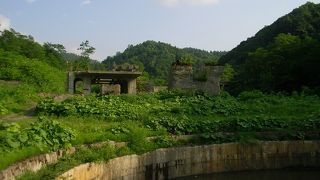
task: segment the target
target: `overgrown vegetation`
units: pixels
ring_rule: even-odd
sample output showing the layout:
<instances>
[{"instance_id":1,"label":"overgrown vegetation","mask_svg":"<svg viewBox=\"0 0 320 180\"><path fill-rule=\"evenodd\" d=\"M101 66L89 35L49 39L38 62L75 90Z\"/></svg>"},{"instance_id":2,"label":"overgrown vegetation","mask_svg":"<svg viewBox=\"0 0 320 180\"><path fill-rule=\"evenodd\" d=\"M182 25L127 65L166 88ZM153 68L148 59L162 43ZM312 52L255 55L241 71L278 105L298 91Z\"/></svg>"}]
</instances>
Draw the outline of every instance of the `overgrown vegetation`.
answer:
<instances>
[{"instance_id":1,"label":"overgrown vegetation","mask_svg":"<svg viewBox=\"0 0 320 180\"><path fill-rule=\"evenodd\" d=\"M62 125L58 121L52 120L40 116L38 120L28 125L28 127L23 129L19 124L15 123L4 122L0 121L0 153L2 157L0 161L0 169L4 168L18 160L20 160L31 156L50 151L53 151L58 149L71 147L71 142L75 137L75 132L68 127Z\"/></svg>"},{"instance_id":2,"label":"overgrown vegetation","mask_svg":"<svg viewBox=\"0 0 320 180\"><path fill-rule=\"evenodd\" d=\"M320 48L320 31L319 27L320 21L320 17L319 13L320 8L320 4L309 2L280 18L272 24L263 28L253 37L249 38L241 43L235 48L219 59L220 64L230 63L235 68L236 72L235 81L230 89L238 93L245 90L259 89L266 92L283 91L290 92L296 90L302 90L305 85L319 94L320 83L318 70L320 66L319 56Z\"/></svg>"},{"instance_id":3,"label":"overgrown vegetation","mask_svg":"<svg viewBox=\"0 0 320 180\"><path fill-rule=\"evenodd\" d=\"M36 173L28 173L21 179L51 179L71 168L82 163L96 161L104 161L117 156L135 153L142 153L162 147L170 147L180 145L171 135L197 135L197 139L185 143L199 144L233 142L253 143L257 140L279 140L320 138L307 134L312 131L319 135L320 123L320 99L318 95L319 81L319 34L317 30L319 18L318 5L309 2L292 13L279 19L275 24L265 28L254 37L241 44L222 59L222 63L231 63L225 65L225 72L222 77L222 81L227 82L235 77L238 93L233 96L226 92L214 97L202 92L166 91L152 94L95 96L74 96L59 103L52 98L41 98L36 95L40 92L49 92L58 93L63 92L65 75L62 71L68 68L75 70L88 70L90 60L89 56L94 50L86 40L80 47L83 52L82 57L66 53L62 45L47 43L41 45L35 42L32 37L23 35L12 30L1 32L0 41L0 115L21 112L33 107L38 100L36 111L40 118L27 121L13 122L0 121L0 169L4 169L11 164L39 154L73 146L79 146L75 154L66 156ZM130 63L137 65L140 70L146 70L138 80L138 88L143 90L152 80L155 85L165 85L172 60L182 60L182 63L195 65L194 79L206 81L208 72L196 70L204 64L215 66L219 58L225 52L209 52L191 48L179 49L168 44L147 41L136 46L130 46L122 53L107 58L103 63L110 68L114 62L119 64ZM119 149L108 146L90 148L80 147L80 145L102 142L110 140L128 142L127 146ZM100 63L92 63L95 69L103 69ZM66 60L70 63L68 67Z\"/></svg>"},{"instance_id":4,"label":"overgrown vegetation","mask_svg":"<svg viewBox=\"0 0 320 180\"><path fill-rule=\"evenodd\" d=\"M10 81L14 80L16 81L20 81L31 86L35 87L38 92L64 92L65 73L51 66L46 63L36 59L29 59L11 52L6 52L0 49L0 79Z\"/></svg>"},{"instance_id":5,"label":"overgrown vegetation","mask_svg":"<svg viewBox=\"0 0 320 180\"><path fill-rule=\"evenodd\" d=\"M51 99L45 98L38 103L37 112L55 120L41 119L29 125L24 125L24 129L13 123L2 123L2 130L0 130L3 157L0 161L2 168L16 161L41 152L45 152L59 148L79 144L85 144L111 140L128 142L128 146L121 150L121 154L142 153L160 147L167 147L176 146L177 142L167 137L171 135L190 135L195 134L200 135L193 143L197 144L229 142L233 141L246 142L253 142L257 140L310 139L314 138L305 134L311 131L318 131L320 127L320 101L319 96L294 93L290 95L280 93L276 94L265 94L259 91L243 92L235 98L224 91L218 96L210 96L206 93L198 92L170 91L163 91L155 94L108 96L97 97L93 96L75 96L61 102L56 102ZM83 159L77 161L73 155L60 162L64 169L56 170L45 170L38 172L44 174L57 172L61 173L71 167L87 161L83 154ZM95 155L95 150L90 150L88 160L101 160L100 155ZM6 151L25 154L19 157L13 156ZM273 137L263 136L266 132L271 133ZM51 165L47 168L57 168L61 165ZM155 137L153 141L147 140L150 136ZM30 148L31 143L35 148Z\"/></svg>"},{"instance_id":6,"label":"overgrown vegetation","mask_svg":"<svg viewBox=\"0 0 320 180\"><path fill-rule=\"evenodd\" d=\"M0 141L1 143L0 147L0 151L3 152L9 151L15 149L20 149L26 147L35 146L42 150L48 149L51 150L56 150L60 148L66 148L71 146L71 141L75 138L75 133L69 128L62 126L59 122L45 118L46 117L39 117L38 121L32 123L29 127L25 129L21 129L19 125L15 123L0 122L0 128L3 132L0 137Z\"/></svg>"},{"instance_id":7,"label":"overgrown vegetation","mask_svg":"<svg viewBox=\"0 0 320 180\"><path fill-rule=\"evenodd\" d=\"M257 91L241 93L238 97L234 97L225 92L218 96L210 96L204 93L184 93L180 91L173 92L169 91L155 94L145 94L137 96L131 96L125 95L121 96L85 97L75 97L59 103L55 102L51 99L45 99L38 104L37 109L38 114L53 115L61 117L78 116L90 116L105 121L121 122L136 121L148 129L158 131L163 129L172 134L192 134L222 132L251 131L296 130L297 131L316 130L320 127L319 116L319 97L302 95L289 96L282 94L273 94L267 95ZM126 132L127 130L122 127L119 129L113 129L112 132Z\"/></svg>"},{"instance_id":8,"label":"overgrown vegetation","mask_svg":"<svg viewBox=\"0 0 320 180\"><path fill-rule=\"evenodd\" d=\"M8 82L0 81L0 98L1 96L0 103L0 115L4 115L12 113L19 113L30 107L37 98L35 96L35 88L33 87L20 82Z\"/></svg>"}]
</instances>

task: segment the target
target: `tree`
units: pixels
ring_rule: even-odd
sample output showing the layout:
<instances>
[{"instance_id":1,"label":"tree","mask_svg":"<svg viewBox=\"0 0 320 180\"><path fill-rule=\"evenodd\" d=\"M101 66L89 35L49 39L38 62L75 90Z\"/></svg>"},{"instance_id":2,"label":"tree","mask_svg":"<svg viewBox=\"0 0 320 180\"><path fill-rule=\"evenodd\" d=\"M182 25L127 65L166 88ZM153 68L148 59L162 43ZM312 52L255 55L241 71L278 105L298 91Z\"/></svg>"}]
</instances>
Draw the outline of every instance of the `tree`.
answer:
<instances>
[{"instance_id":1,"label":"tree","mask_svg":"<svg viewBox=\"0 0 320 180\"><path fill-rule=\"evenodd\" d=\"M225 64L224 67L224 71L222 75L221 76L221 81L226 82L228 82L232 80L234 76L235 71L234 70L230 64Z\"/></svg>"},{"instance_id":2,"label":"tree","mask_svg":"<svg viewBox=\"0 0 320 180\"><path fill-rule=\"evenodd\" d=\"M33 37L29 35L29 36L21 34L12 29L10 30L6 30L1 33L0 40L0 48L6 51L14 52L20 55L22 55L28 58L32 59L36 59L43 60L45 57L45 53L43 48L39 43L35 42Z\"/></svg>"},{"instance_id":3,"label":"tree","mask_svg":"<svg viewBox=\"0 0 320 180\"><path fill-rule=\"evenodd\" d=\"M95 52L95 48L89 45L89 41L87 39L86 41L81 43L79 48L77 49L81 51L81 58L76 60L72 63L72 70L77 71L85 70L87 71L89 70L89 66L91 61L89 56Z\"/></svg>"},{"instance_id":4,"label":"tree","mask_svg":"<svg viewBox=\"0 0 320 180\"><path fill-rule=\"evenodd\" d=\"M320 76L318 72L320 65L319 57L320 47L320 43L318 40L308 37L301 38L288 34L279 34L270 45L264 48L258 48L253 52L249 53L248 59L239 73L237 79L241 82L241 86L244 90L249 89L259 89L265 91L288 91L301 90L303 86L307 86L313 89L320 88Z\"/></svg>"},{"instance_id":5,"label":"tree","mask_svg":"<svg viewBox=\"0 0 320 180\"><path fill-rule=\"evenodd\" d=\"M89 59L91 54L93 54L95 52L95 48L89 45L89 41L87 39L86 41L81 43L79 48L77 49L81 51L81 56L83 56L85 58Z\"/></svg>"},{"instance_id":6,"label":"tree","mask_svg":"<svg viewBox=\"0 0 320 180\"><path fill-rule=\"evenodd\" d=\"M46 42L48 43L44 43L43 47L44 49L46 58L45 58L47 63L55 67L60 68L64 68L66 67L66 63L63 56L66 52L65 48L63 45L59 44L54 44L50 43Z\"/></svg>"}]
</instances>

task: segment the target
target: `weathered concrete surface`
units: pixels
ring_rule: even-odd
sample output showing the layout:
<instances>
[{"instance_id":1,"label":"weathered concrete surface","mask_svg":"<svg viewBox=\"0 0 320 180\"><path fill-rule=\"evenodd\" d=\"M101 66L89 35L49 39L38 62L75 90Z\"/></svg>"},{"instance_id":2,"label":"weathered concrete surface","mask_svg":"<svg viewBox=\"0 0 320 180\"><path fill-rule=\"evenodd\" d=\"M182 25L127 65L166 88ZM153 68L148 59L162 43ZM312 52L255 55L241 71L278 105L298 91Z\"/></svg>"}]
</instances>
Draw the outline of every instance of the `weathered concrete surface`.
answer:
<instances>
[{"instance_id":1,"label":"weathered concrete surface","mask_svg":"<svg viewBox=\"0 0 320 180\"><path fill-rule=\"evenodd\" d=\"M182 89L193 89L194 87L192 73L193 71L192 66L182 65L174 65L171 67L171 71L169 77L169 89L181 88Z\"/></svg>"},{"instance_id":2,"label":"weathered concrete surface","mask_svg":"<svg viewBox=\"0 0 320 180\"><path fill-rule=\"evenodd\" d=\"M168 87L166 86L153 86L153 88L152 92L158 92L163 91L168 89Z\"/></svg>"},{"instance_id":3,"label":"weathered concrete surface","mask_svg":"<svg viewBox=\"0 0 320 180\"><path fill-rule=\"evenodd\" d=\"M169 89L177 89L196 90L200 90L208 92L209 94L216 95L220 93L220 77L223 72L224 67L222 66L205 66L203 70L207 72L207 80L205 81L199 81L193 80L193 70L192 66L184 65L173 65L169 76Z\"/></svg>"},{"instance_id":4,"label":"weathered concrete surface","mask_svg":"<svg viewBox=\"0 0 320 180\"><path fill-rule=\"evenodd\" d=\"M161 149L148 153L139 156L137 155L126 156L113 159L104 164L90 163L81 165L65 173L56 179L75 179L79 180L90 179L134 180L153 179L164 179L201 174L220 172L247 170L274 169L295 166L320 166L320 141L288 141L278 142L271 142L260 142L251 145L238 143L233 143L210 145L204 146L188 147Z\"/></svg>"},{"instance_id":5,"label":"weathered concrete surface","mask_svg":"<svg viewBox=\"0 0 320 180\"><path fill-rule=\"evenodd\" d=\"M102 95L113 94L118 94L116 95L120 94L120 85L118 84L102 84L101 87L101 93Z\"/></svg>"},{"instance_id":6,"label":"weathered concrete surface","mask_svg":"<svg viewBox=\"0 0 320 180\"><path fill-rule=\"evenodd\" d=\"M78 71L80 72L68 72L67 77L66 89L70 94L74 94L75 90L75 85L77 81L83 81L83 94L88 96L91 92L91 85L94 84L120 84L121 88L121 93L135 94L136 92L136 78L140 76L143 73L139 72L119 71L110 71L98 72L94 71L90 72L88 71L84 72Z\"/></svg>"},{"instance_id":7,"label":"weathered concrete surface","mask_svg":"<svg viewBox=\"0 0 320 180\"><path fill-rule=\"evenodd\" d=\"M69 154L74 153L75 149L76 148L72 148L68 150L60 150L56 152L40 155L35 157L29 158L23 161L10 166L7 169L0 171L0 180L8 180L15 179L15 177L20 175L27 171L31 171L35 172L41 169L45 164L52 163L56 162L58 159L66 154Z\"/></svg>"},{"instance_id":8,"label":"weathered concrete surface","mask_svg":"<svg viewBox=\"0 0 320 180\"><path fill-rule=\"evenodd\" d=\"M135 78L131 78L133 79L128 79L127 82L127 87L128 85L127 89L128 87L127 93L130 94L136 94L137 92L137 84L136 86L137 82Z\"/></svg>"},{"instance_id":9,"label":"weathered concrete surface","mask_svg":"<svg viewBox=\"0 0 320 180\"><path fill-rule=\"evenodd\" d=\"M0 172L0 180L14 180L15 178L16 177L21 175L27 171L31 171L35 172L39 170L45 165L57 162L59 158L60 158L65 155L75 153L78 147L73 147L67 150L59 150L55 152L45 154L32 157L20 162L18 162L1 171ZM125 142L105 141L106 142L102 142L91 144L82 145L79 147L97 148L106 145L115 146L113 147L120 148L125 146L128 144Z\"/></svg>"}]
</instances>

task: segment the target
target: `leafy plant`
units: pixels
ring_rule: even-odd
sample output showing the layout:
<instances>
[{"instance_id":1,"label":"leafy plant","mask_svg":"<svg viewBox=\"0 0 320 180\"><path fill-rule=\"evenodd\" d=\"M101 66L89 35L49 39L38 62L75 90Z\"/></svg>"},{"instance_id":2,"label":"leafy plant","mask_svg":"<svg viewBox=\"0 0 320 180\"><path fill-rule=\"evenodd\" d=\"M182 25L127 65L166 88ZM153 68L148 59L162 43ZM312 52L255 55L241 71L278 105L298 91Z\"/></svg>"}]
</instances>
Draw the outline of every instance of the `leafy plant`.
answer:
<instances>
[{"instance_id":1,"label":"leafy plant","mask_svg":"<svg viewBox=\"0 0 320 180\"><path fill-rule=\"evenodd\" d=\"M6 123L4 122L0 124L0 130L6 130L0 137L0 143L1 141L0 150L7 151L13 149L19 149L23 147L35 146L42 150L48 149L51 150L56 150L60 148L66 148L71 146L71 142L75 137L74 131L69 128L62 126L59 122L42 117L39 117L38 121L31 124L29 128L25 129L21 129L19 125L15 123Z\"/></svg>"}]
</instances>

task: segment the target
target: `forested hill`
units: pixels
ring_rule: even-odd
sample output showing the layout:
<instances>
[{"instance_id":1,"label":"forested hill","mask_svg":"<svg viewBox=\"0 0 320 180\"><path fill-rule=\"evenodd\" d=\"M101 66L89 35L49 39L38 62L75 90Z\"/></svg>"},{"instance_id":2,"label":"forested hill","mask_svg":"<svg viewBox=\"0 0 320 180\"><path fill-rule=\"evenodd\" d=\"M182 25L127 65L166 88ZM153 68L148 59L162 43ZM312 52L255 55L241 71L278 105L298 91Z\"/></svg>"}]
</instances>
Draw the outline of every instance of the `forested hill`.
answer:
<instances>
[{"instance_id":1,"label":"forested hill","mask_svg":"<svg viewBox=\"0 0 320 180\"><path fill-rule=\"evenodd\" d=\"M238 46L229 52L225 55L221 57L220 62L223 63L227 63L235 65L242 64L248 59L248 53L254 51L260 47L265 47L274 41L275 37L282 33L287 34L296 35L294 36L304 37L308 36L320 40L320 4L316 4L309 2L294 10L290 13L280 18L272 24L265 27L261 30L253 37L249 38L245 41L241 42Z\"/></svg>"},{"instance_id":2,"label":"forested hill","mask_svg":"<svg viewBox=\"0 0 320 180\"><path fill-rule=\"evenodd\" d=\"M110 69L114 63L118 64L129 63L139 65L140 69L142 69L150 74L151 76L162 79L167 79L167 78L171 63L178 59L188 61L188 63L193 62L196 66L204 62L209 62L216 61L226 52L216 52L218 51L210 52L206 51L192 48L187 48L181 49L165 43L152 41L147 41L142 43L135 46L129 45L127 49L122 53L118 53L112 57L108 57L102 62L107 65Z\"/></svg>"},{"instance_id":3,"label":"forested hill","mask_svg":"<svg viewBox=\"0 0 320 180\"><path fill-rule=\"evenodd\" d=\"M320 5L308 2L290 13L280 18L271 25L266 27L261 30L254 36L243 42L225 55L220 58L219 63L223 64L226 63L231 64L235 68L236 74L233 85L229 86L236 92L240 92L246 90L258 89L264 91L270 92L285 91L289 92L302 90L308 87L320 93L320 75L319 71L320 67Z\"/></svg>"}]
</instances>

